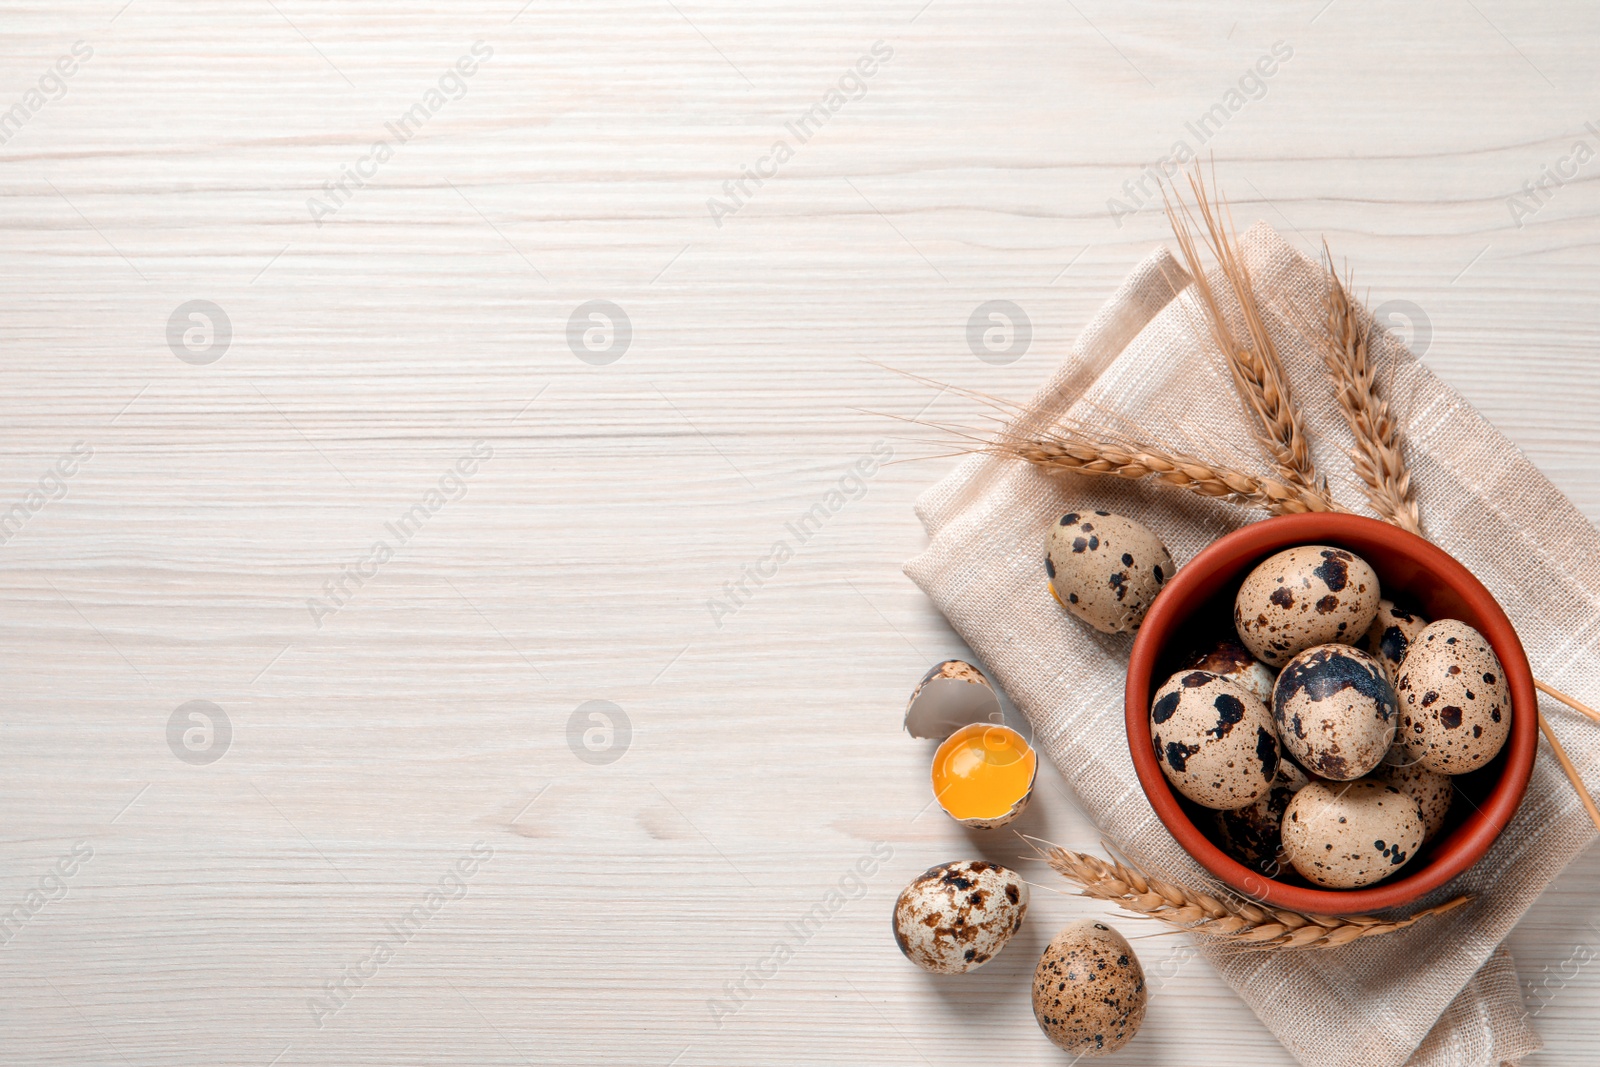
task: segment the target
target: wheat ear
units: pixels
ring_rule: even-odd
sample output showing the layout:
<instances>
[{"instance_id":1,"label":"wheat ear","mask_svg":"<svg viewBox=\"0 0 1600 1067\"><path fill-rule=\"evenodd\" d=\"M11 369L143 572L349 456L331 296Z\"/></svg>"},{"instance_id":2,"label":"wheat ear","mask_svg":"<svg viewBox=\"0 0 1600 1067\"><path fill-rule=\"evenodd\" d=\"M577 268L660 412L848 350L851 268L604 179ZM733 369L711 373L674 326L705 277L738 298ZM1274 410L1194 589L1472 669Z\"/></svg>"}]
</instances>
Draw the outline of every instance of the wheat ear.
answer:
<instances>
[{"instance_id":1,"label":"wheat ear","mask_svg":"<svg viewBox=\"0 0 1600 1067\"><path fill-rule=\"evenodd\" d=\"M1368 332L1362 328L1347 286L1334 271L1331 255L1324 241L1324 254L1328 262L1328 291L1325 301L1324 356L1342 413L1354 436L1353 464L1368 499L1377 513L1388 521L1415 534L1422 535L1416 495L1401 450L1401 432L1386 403L1379 395L1368 349ZM1600 811L1577 769L1555 735L1541 709L1536 711L1539 728L1594 825L1600 830ZM1567 694L1535 679L1536 688L1593 719L1598 713Z\"/></svg>"},{"instance_id":2,"label":"wheat ear","mask_svg":"<svg viewBox=\"0 0 1600 1067\"><path fill-rule=\"evenodd\" d=\"M1263 949L1296 948L1329 948L1403 929L1427 917L1450 911L1471 901L1462 895L1403 919L1389 920L1368 916L1329 916L1306 914L1198 892L1151 877L1127 863L1106 860L1055 846L1044 851L1046 862L1068 880L1079 886L1084 896L1116 903L1120 908L1224 944Z\"/></svg>"},{"instance_id":3,"label":"wheat ear","mask_svg":"<svg viewBox=\"0 0 1600 1067\"><path fill-rule=\"evenodd\" d=\"M1413 533L1421 535L1419 512L1408 468L1402 455L1399 425L1379 391L1368 348L1368 332L1362 327L1347 286L1333 269L1331 256L1324 242L1324 253L1328 260L1328 286L1324 310L1323 353L1340 408L1356 442L1350 456L1371 506L1386 520Z\"/></svg>"},{"instance_id":4,"label":"wheat ear","mask_svg":"<svg viewBox=\"0 0 1600 1067\"><path fill-rule=\"evenodd\" d=\"M1289 380L1258 303L1249 271L1238 252L1236 237L1206 185L1198 164L1188 180L1196 201L1195 209L1168 196L1165 207L1175 238L1198 295L1214 341L1224 355L1254 435L1271 458L1284 481L1321 491L1321 483L1312 458L1302 416L1291 395ZM1242 311L1247 338L1237 338L1207 276L1194 233L1197 212L1206 247L1216 261Z\"/></svg>"},{"instance_id":5,"label":"wheat ear","mask_svg":"<svg viewBox=\"0 0 1600 1067\"><path fill-rule=\"evenodd\" d=\"M1034 437L1001 437L988 443L983 450L1025 460L1047 471L1105 476L1137 481L1147 480L1270 512L1275 515L1346 510L1337 506L1321 488L1291 483L1222 466L1204 458L1171 451L1146 443L1105 440L1060 427Z\"/></svg>"}]
</instances>

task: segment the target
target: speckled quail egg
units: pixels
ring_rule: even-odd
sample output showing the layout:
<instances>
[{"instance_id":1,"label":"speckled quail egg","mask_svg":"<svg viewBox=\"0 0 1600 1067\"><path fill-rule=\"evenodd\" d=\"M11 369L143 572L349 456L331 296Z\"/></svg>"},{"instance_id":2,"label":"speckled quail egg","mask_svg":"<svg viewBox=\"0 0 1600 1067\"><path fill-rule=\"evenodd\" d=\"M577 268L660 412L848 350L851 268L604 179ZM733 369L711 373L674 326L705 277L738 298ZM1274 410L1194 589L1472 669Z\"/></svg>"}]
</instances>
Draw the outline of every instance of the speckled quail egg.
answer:
<instances>
[{"instance_id":1,"label":"speckled quail egg","mask_svg":"<svg viewBox=\"0 0 1600 1067\"><path fill-rule=\"evenodd\" d=\"M1045 564L1052 594L1069 612L1102 633L1136 632L1156 595L1177 570L1169 553L1157 536L1141 523L1103 511L1066 513L1049 532Z\"/></svg>"},{"instance_id":2,"label":"speckled quail egg","mask_svg":"<svg viewBox=\"0 0 1600 1067\"><path fill-rule=\"evenodd\" d=\"M1002 713L998 698L990 682L976 666L962 660L952 659L941 662L927 672L915 688L908 701L903 726L912 737L942 741L960 728L975 722L1000 722Z\"/></svg>"},{"instance_id":3,"label":"speckled quail egg","mask_svg":"<svg viewBox=\"0 0 1600 1067\"><path fill-rule=\"evenodd\" d=\"M1281 828L1284 851L1294 869L1314 884L1329 888L1355 888L1370 885L1389 877L1408 862L1422 842L1426 828L1416 799L1385 783L1368 778L1350 782L1314 782L1299 791L1290 802Z\"/></svg>"},{"instance_id":4,"label":"speckled quail egg","mask_svg":"<svg viewBox=\"0 0 1600 1067\"><path fill-rule=\"evenodd\" d=\"M976 969L996 956L1021 925L1029 903L1028 885L1017 872L984 860L950 862L928 869L901 892L894 908L893 927L897 944L908 960L935 974L957 974Z\"/></svg>"},{"instance_id":5,"label":"speckled quail egg","mask_svg":"<svg viewBox=\"0 0 1600 1067\"><path fill-rule=\"evenodd\" d=\"M1417 799L1425 825L1424 842L1432 839L1442 828L1448 815L1454 796L1454 784L1451 777L1429 770L1419 763L1409 762L1403 745L1396 744L1371 776Z\"/></svg>"},{"instance_id":6,"label":"speckled quail egg","mask_svg":"<svg viewBox=\"0 0 1600 1067\"><path fill-rule=\"evenodd\" d=\"M1038 1024L1052 1043L1069 1053L1093 1057L1118 1051L1134 1037L1144 1019L1149 998L1144 973L1132 947L1120 933L1103 923L1082 919L1063 928L1043 951L1033 979L1033 1009Z\"/></svg>"},{"instance_id":7,"label":"speckled quail egg","mask_svg":"<svg viewBox=\"0 0 1600 1067\"><path fill-rule=\"evenodd\" d=\"M1267 706L1240 685L1205 670L1174 674L1154 695L1150 718L1153 749L1167 779L1180 794L1205 807L1226 810L1241 808L1264 796L1277 776L1280 750Z\"/></svg>"},{"instance_id":8,"label":"speckled quail egg","mask_svg":"<svg viewBox=\"0 0 1600 1067\"><path fill-rule=\"evenodd\" d=\"M1277 776L1267 793L1249 805L1235 811L1218 811L1214 813L1217 843L1236 860L1263 873L1275 874L1281 845L1281 822L1290 800L1297 792L1312 781L1309 775L1286 756L1280 760Z\"/></svg>"},{"instance_id":9,"label":"speckled quail egg","mask_svg":"<svg viewBox=\"0 0 1600 1067\"><path fill-rule=\"evenodd\" d=\"M1343 549L1314 545L1286 549L1261 562L1245 579L1235 600L1235 626L1241 640L1257 658L1278 667L1307 647L1334 642L1353 643L1367 633L1376 614L1380 595L1378 576L1363 559Z\"/></svg>"},{"instance_id":10,"label":"speckled quail egg","mask_svg":"<svg viewBox=\"0 0 1600 1067\"><path fill-rule=\"evenodd\" d=\"M1264 702L1270 704L1272 688L1275 677L1275 671L1255 658L1243 644L1233 637L1224 637L1194 651L1180 663L1180 670L1202 670L1217 674L1242 686Z\"/></svg>"},{"instance_id":11,"label":"speckled quail egg","mask_svg":"<svg viewBox=\"0 0 1600 1067\"><path fill-rule=\"evenodd\" d=\"M1428 619L1398 607L1389 599L1381 599L1376 617L1367 632L1364 642L1365 648L1382 662L1391 681L1397 680L1399 669L1412 641L1428 624Z\"/></svg>"},{"instance_id":12,"label":"speckled quail egg","mask_svg":"<svg viewBox=\"0 0 1600 1067\"><path fill-rule=\"evenodd\" d=\"M1382 761L1394 740L1397 717L1397 698L1380 662L1368 653L1348 645L1326 644L1301 651L1282 669L1275 684L1272 705L1274 722L1284 749L1308 771L1322 777L1342 781L1354 780L1368 773Z\"/></svg>"},{"instance_id":13,"label":"speckled quail egg","mask_svg":"<svg viewBox=\"0 0 1600 1067\"><path fill-rule=\"evenodd\" d=\"M1395 683L1401 709L1399 736L1410 760L1441 774L1463 774L1485 765L1500 751L1510 730L1512 705L1502 666L1486 639L1474 628L1458 620L1440 620L1429 625L1414 639Z\"/></svg>"}]
</instances>

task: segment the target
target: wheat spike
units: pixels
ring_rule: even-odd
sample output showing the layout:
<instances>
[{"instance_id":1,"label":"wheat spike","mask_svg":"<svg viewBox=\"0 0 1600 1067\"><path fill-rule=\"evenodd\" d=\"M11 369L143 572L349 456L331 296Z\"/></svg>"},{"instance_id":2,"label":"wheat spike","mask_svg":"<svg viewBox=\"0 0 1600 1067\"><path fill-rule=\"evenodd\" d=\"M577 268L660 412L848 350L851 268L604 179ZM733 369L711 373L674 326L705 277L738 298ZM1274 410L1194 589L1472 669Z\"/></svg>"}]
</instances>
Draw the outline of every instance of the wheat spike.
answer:
<instances>
[{"instance_id":1,"label":"wheat spike","mask_svg":"<svg viewBox=\"0 0 1600 1067\"><path fill-rule=\"evenodd\" d=\"M1335 504L1323 489L1252 474L1198 457L1171 451L1143 442L1119 442L1097 438L1059 426L1045 434L1016 438L1003 435L984 446L984 450L1025 460L1047 471L1106 476L1138 481L1148 480L1279 515L1346 510Z\"/></svg>"},{"instance_id":2,"label":"wheat spike","mask_svg":"<svg viewBox=\"0 0 1600 1067\"><path fill-rule=\"evenodd\" d=\"M1024 460L1046 471L1112 477L1135 481L1150 481L1280 515L1313 512L1348 511L1331 500L1325 485L1308 486L1253 474L1205 458L1104 431L1094 432L1066 418L1044 429L1018 430L1011 428L1024 420L1025 406L966 387L941 382L903 370L895 370L904 377L976 400L990 411L997 428L986 431L968 429L913 417L890 416L973 442L965 453L984 453ZM1138 425L1127 423L1128 433L1140 433Z\"/></svg>"},{"instance_id":3,"label":"wheat spike","mask_svg":"<svg viewBox=\"0 0 1600 1067\"><path fill-rule=\"evenodd\" d=\"M1331 256L1324 242L1329 269L1324 322L1324 358L1335 389L1338 403L1356 442L1351 452L1354 468L1374 509L1386 520L1413 533L1421 535L1419 511L1409 473L1402 454L1399 424L1378 392L1376 376L1368 352L1368 333L1361 325L1346 283L1333 270Z\"/></svg>"},{"instance_id":4,"label":"wheat spike","mask_svg":"<svg viewBox=\"0 0 1600 1067\"><path fill-rule=\"evenodd\" d=\"M1425 918L1447 912L1470 902L1470 896L1460 896L1402 919L1387 920L1369 916L1330 916L1305 914L1229 898L1222 899L1151 878L1136 867L1053 846L1043 851L1046 863L1080 888L1082 895L1114 903L1125 910L1207 938L1216 943L1263 949L1329 948L1403 929Z\"/></svg>"},{"instance_id":5,"label":"wheat spike","mask_svg":"<svg viewBox=\"0 0 1600 1067\"><path fill-rule=\"evenodd\" d=\"M1302 416L1292 399L1288 377L1256 298L1249 271L1238 252L1236 237L1207 186L1198 164L1188 180L1196 201L1195 209L1168 196L1165 207L1175 238L1202 305L1213 340L1223 353L1255 437L1272 459L1283 481L1322 491L1321 481L1314 465ZM1206 275L1194 234L1197 211L1205 242L1242 310L1248 340L1240 340L1235 334Z\"/></svg>"}]
</instances>

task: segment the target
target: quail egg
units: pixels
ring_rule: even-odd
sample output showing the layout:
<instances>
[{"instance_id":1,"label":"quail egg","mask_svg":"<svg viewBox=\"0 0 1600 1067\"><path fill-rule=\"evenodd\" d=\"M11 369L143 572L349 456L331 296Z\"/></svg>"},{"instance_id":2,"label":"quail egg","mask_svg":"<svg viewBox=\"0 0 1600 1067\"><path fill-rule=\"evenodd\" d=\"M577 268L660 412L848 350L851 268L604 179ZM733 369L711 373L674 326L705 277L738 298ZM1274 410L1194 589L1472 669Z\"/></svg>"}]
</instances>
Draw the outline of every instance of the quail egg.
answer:
<instances>
[{"instance_id":1,"label":"quail egg","mask_svg":"<svg viewBox=\"0 0 1600 1067\"><path fill-rule=\"evenodd\" d=\"M991 683L977 667L962 660L954 659L941 662L927 672L912 692L905 712L904 727L911 736L942 741L955 731L974 722L1001 722L1001 706Z\"/></svg>"},{"instance_id":2,"label":"quail egg","mask_svg":"<svg viewBox=\"0 0 1600 1067\"><path fill-rule=\"evenodd\" d=\"M1448 815L1454 796L1454 784L1451 777L1430 770L1418 763L1407 763L1404 746L1396 744L1371 776L1415 798L1418 802L1425 825L1424 842L1432 839L1442 828Z\"/></svg>"},{"instance_id":3,"label":"quail egg","mask_svg":"<svg viewBox=\"0 0 1600 1067\"><path fill-rule=\"evenodd\" d=\"M1400 699L1399 737L1410 761L1442 774L1462 774L1482 767L1499 752L1509 734L1512 711L1510 695L1503 668L1487 640L1475 628L1456 620L1440 620L1429 625L1413 640L1395 686Z\"/></svg>"},{"instance_id":4,"label":"quail egg","mask_svg":"<svg viewBox=\"0 0 1600 1067\"><path fill-rule=\"evenodd\" d=\"M1173 675L1154 695L1150 717L1153 748L1166 777L1177 791L1203 807L1225 810L1242 808L1266 794L1277 775L1280 751L1268 707L1244 688L1214 673L1190 670Z\"/></svg>"},{"instance_id":5,"label":"quail egg","mask_svg":"<svg viewBox=\"0 0 1600 1067\"><path fill-rule=\"evenodd\" d=\"M1408 862L1423 841L1425 825L1416 799L1381 781L1363 779L1352 782L1313 782L1296 793L1289 805L1281 828L1285 854L1296 871L1314 884L1329 888L1355 888L1374 884L1395 873Z\"/></svg>"},{"instance_id":6,"label":"quail egg","mask_svg":"<svg viewBox=\"0 0 1600 1067\"><path fill-rule=\"evenodd\" d=\"M1313 774L1344 782L1364 776L1381 762L1395 738L1398 700L1380 662L1373 656L1349 645L1325 644L1301 651L1280 671L1273 693L1273 716L1280 740L1290 755Z\"/></svg>"},{"instance_id":7,"label":"quail egg","mask_svg":"<svg viewBox=\"0 0 1600 1067\"><path fill-rule=\"evenodd\" d=\"M1045 949L1035 970L1033 986L1033 1008L1037 1022L1050 1041L1068 1053L1093 1057L1121 1050L1134 1036L1145 1018L1148 996L1144 973L1131 945L1120 933L1103 923L1084 919L1065 926Z\"/></svg>"},{"instance_id":8,"label":"quail egg","mask_svg":"<svg viewBox=\"0 0 1600 1067\"><path fill-rule=\"evenodd\" d=\"M1235 811L1216 811L1214 817L1218 844L1231 856L1247 866L1270 875L1276 872L1281 844L1281 823L1290 801L1295 794L1313 779L1290 759L1286 757L1280 760L1277 776L1267 793L1249 805Z\"/></svg>"},{"instance_id":9,"label":"quail egg","mask_svg":"<svg viewBox=\"0 0 1600 1067\"><path fill-rule=\"evenodd\" d=\"M1313 545L1286 549L1261 562L1245 579L1235 600L1235 627L1242 642L1259 659L1278 667L1307 647L1334 642L1353 643L1367 633L1377 612L1380 588L1376 574L1363 559L1341 548Z\"/></svg>"},{"instance_id":10,"label":"quail egg","mask_svg":"<svg viewBox=\"0 0 1600 1067\"><path fill-rule=\"evenodd\" d=\"M1366 649L1382 662L1391 681L1395 680L1412 640L1429 624L1427 619L1398 607L1389 599L1381 599L1376 617L1367 632L1364 643Z\"/></svg>"},{"instance_id":11,"label":"quail egg","mask_svg":"<svg viewBox=\"0 0 1600 1067\"><path fill-rule=\"evenodd\" d=\"M1103 511L1067 513L1048 534L1045 565L1052 593L1065 609L1102 633L1136 632L1156 595L1177 570L1169 553L1157 536L1141 523Z\"/></svg>"},{"instance_id":12,"label":"quail egg","mask_svg":"<svg viewBox=\"0 0 1600 1067\"><path fill-rule=\"evenodd\" d=\"M897 900L892 918L895 937L902 954L920 967L935 974L959 974L978 968L997 955L1022 924L1029 903L1029 887L1019 874L1005 867L980 860L952 862L930 868L904 889Z\"/></svg>"},{"instance_id":13,"label":"quail egg","mask_svg":"<svg viewBox=\"0 0 1600 1067\"><path fill-rule=\"evenodd\" d=\"M1250 653L1236 638L1226 637L1195 651L1179 665L1181 670L1201 670L1217 674L1245 688L1265 703L1270 703L1275 673Z\"/></svg>"}]
</instances>

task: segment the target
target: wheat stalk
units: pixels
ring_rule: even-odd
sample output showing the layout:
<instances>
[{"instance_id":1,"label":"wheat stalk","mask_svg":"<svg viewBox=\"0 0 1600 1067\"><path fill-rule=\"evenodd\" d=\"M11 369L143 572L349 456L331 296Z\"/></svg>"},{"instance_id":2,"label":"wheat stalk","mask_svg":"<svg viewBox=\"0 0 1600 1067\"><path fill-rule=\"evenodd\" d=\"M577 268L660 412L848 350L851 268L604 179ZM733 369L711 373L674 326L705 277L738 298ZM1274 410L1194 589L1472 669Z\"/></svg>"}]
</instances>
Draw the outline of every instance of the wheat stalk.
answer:
<instances>
[{"instance_id":1,"label":"wheat stalk","mask_svg":"<svg viewBox=\"0 0 1600 1067\"><path fill-rule=\"evenodd\" d=\"M1236 237L1205 184L1199 165L1188 179L1196 200L1196 209L1167 197L1166 210L1174 235L1199 298L1214 341L1224 355L1254 435L1272 459L1283 481L1322 492L1322 483L1314 465L1302 416L1292 399L1288 377L1256 298L1249 271L1238 252ZM1195 212L1203 229L1205 242L1242 310L1247 340L1242 342L1235 334L1206 273L1194 234Z\"/></svg>"},{"instance_id":2,"label":"wheat stalk","mask_svg":"<svg viewBox=\"0 0 1600 1067\"><path fill-rule=\"evenodd\" d=\"M1191 455L1175 452L1145 442L1120 442L1093 437L1062 426L1037 436L1012 438L1004 435L985 445L983 450L1028 461L1044 470L1121 478L1136 481L1151 481L1280 515L1313 512L1343 511L1321 489L1256 475Z\"/></svg>"},{"instance_id":3,"label":"wheat stalk","mask_svg":"<svg viewBox=\"0 0 1600 1067\"><path fill-rule=\"evenodd\" d=\"M1382 518L1419 536L1422 532L1415 493L1401 449L1400 429L1386 402L1378 393L1376 376L1368 352L1368 331L1362 328L1347 286L1333 269L1331 256L1324 242L1324 252L1328 259L1328 287L1324 308L1323 353L1341 411L1356 443L1350 454L1368 500Z\"/></svg>"},{"instance_id":4,"label":"wheat stalk","mask_svg":"<svg viewBox=\"0 0 1600 1067\"><path fill-rule=\"evenodd\" d=\"M1011 427L1023 421L1027 407L974 389L936 381L908 371L886 368L918 382L973 399L991 410L999 429L982 432L912 417L889 416L974 442L964 453L983 453L1024 460L1050 473L1069 473L1153 482L1281 515L1314 512L1347 511L1332 500L1324 485L1308 486L1257 475L1220 463L1125 436L1120 437L1104 432L1093 433L1066 419L1042 429L1017 431ZM1131 434L1140 430L1130 423Z\"/></svg>"},{"instance_id":5,"label":"wheat stalk","mask_svg":"<svg viewBox=\"0 0 1600 1067\"><path fill-rule=\"evenodd\" d=\"M1329 285L1324 308L1324 359L1334 385L1339 405L1356 443L1351 452L1354 469L1373 508L1388 521L1415 534L1423 535L1414 489L1401 449L1401 432L1386 403L1377 393L1376 378L1369 357L1367 338L1346 285L1334 270L1325 241ZM1542 711L1535 707L1539 728L1594 825L1600 830L1600 811L1577 770L1559 742ZM1569 695L1534 678L1536 688L1593 719L1597 713Z\"/></svg>"},{"instance_id":6,"label":"wheat stalk","mask_svg":"<svg viewBox=\"0 0 1600 1067\"><path fill-rule=\"evenodd\" d=\"M1045 860L1056 871L1080 887L1084 896L1116 903L1120 908L1229 945L1266 949L1295 948L1329 948L1403 929L1429 916L1442 914L1470 902L1471 896L1460 896L1402 919L1390 920L1369 916L1331 916L1306 914L1193 891L1149 876L1137 868L1119 861L1109 861L1056 846L1043 851Z\"/></svg>"}]
</instances>

